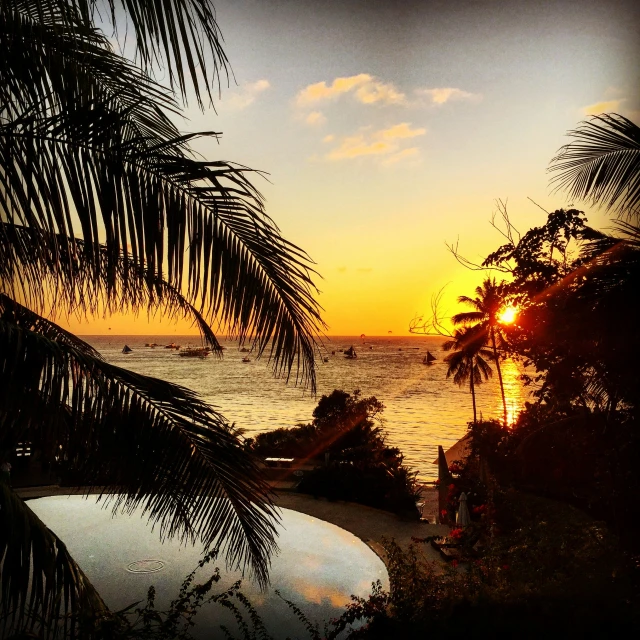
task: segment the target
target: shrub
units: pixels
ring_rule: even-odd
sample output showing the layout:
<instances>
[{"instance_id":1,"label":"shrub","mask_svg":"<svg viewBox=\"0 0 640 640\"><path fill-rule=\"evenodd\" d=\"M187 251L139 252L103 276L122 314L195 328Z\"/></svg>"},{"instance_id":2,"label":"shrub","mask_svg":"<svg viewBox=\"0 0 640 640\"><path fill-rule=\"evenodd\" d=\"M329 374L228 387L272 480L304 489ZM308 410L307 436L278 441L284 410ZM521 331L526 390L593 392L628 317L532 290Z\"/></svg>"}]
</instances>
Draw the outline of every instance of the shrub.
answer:
<instances>
[{"instance_id":1,"label":"shrub","mask_svg":"<svg viewBox=\"0 0 640 640\"><path fill-rule=\"evenodd\" d=\"M403 464L403 457L399 449L387 446L381 416L385 406L374 397L361 398L359 390L351 394L335 389L331 394L322 396L313 412L312 424L260 434L250 444L258 455L265 457L292 457L310 460L318 465L315 470L305 475L298 488L302 492L335 500L351 501L417 518L418 512L415 505L418 494L416 474Z\"/></svg>"}]
</instances>

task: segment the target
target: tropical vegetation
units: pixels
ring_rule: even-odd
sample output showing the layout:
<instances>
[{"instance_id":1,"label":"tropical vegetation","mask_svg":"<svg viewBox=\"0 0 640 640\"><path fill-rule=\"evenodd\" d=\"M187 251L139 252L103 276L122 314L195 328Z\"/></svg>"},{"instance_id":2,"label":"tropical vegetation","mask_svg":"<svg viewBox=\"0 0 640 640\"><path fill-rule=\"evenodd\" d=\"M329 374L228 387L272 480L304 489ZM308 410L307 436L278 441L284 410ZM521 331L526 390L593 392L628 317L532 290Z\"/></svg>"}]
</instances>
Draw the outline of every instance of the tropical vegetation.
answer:
<instances>
[{"instance_id":1,"label":"tropical vegetation","mask_svg":"<svg viewBox=\"0 0 640 640\"><path fill-rule=\"evenodd\" d=\"M310 424L258 434L249 444L255 453L262 457L294 457L299 462L310 462L315 468L304 473L297 491L334 500L345 500L387 510L412 518L419 516L416 506L419 491L416 474L403 464L403 456L399 449L387 445L381 415L385 406L374 397L361 397L359 390L351 394L341 390L334 390L331 394L322 396L313 412L313 420Z\"/></svg>"},{"instance_id":2,"label":"tropical vegetation","mask_svg":"<svg viewBox=\"0 0 640 640\"><path fill-rule=\"evenodd\" d=\"M640 489L638 423L640 378L635 363L640 355L640 345L635 319L639 311L640 271L640 230L638 226L637 197L640 149L640 128L622 116L604 114L582 124L570 134L573 139L551 162L557 181L575 197L584 197L611 208L618 216L608 234L589 226L584 212L573 207L549 212L545 223L520 235L503 208L505 242L477 267L502 273L505 281L500 285L504 303L516 305L519 310L514 324L503 326L502 352L528 366L523 379L530 387L533 396L512 427L485 456L500 482L566 500L607 521L626 546L636 548L631 532L633 495Z\"/></svg>"},{"instance_id":3,"label":"tropical vegetation","mask_svg":"<svg viewBox=\"0 0 640 640\"><path fill-rule=\"evenodd\" d=\"M474 310L456 314L451 318L453 325L473 325L486 335L486 341L491 347L498 376L503 408L503 416L504 424L507 425L507 408L498 349L498 345L503 349L505 338L500 322L500 315L505 306L505 298L502 285L498 284L495 279L488 277L475 289L476 297L460 296L458 302L472 307Z\"/></svg>"},{"instance_id":4,"label":"tropical vegetation","mask_svg":"<svg viewBox=\"0 0 640 640\"><path fill-rule=\"evenodd\" d=\"M465 326L454 331L451 339L442 344L442 348L446 351L454 351L445 358L447 366L446 378L453 376L453 382L461 386L468 382L473 404L473 422L477 423L476 387L492 375L492 370L487 360L494 359L494 353L485 346L487 336L481 325Z\"/></svg>"},{"instance_id":5,"label":"tropical vegetation","mask_svg":"<svg viewBox=\"0 0 640 640\"><path fill-rule=\"evenodd\" d=\"M226 419L189 390L108 364L91 346L54 323L58 317L145 312L193 320L207 345L220 354L213 326L240 339L268 358L276 374L295 377L314 387L315 337L322 324L314 297L311 263L305 253L283 238L265 210L248 168L233 163L198 159L189 147L195 139L219 133L184 133L176 126L188 97L204 109L231 74L210 0L103 0L4 0L0 1L0 315L0 462L8 464L17 444L27 442L49 464L72 473L84 486L97 487L117 512L141 507L162 536L179 536L209 548L220 545L229 565L245 567L263 584L268 580L269 555L275 550L276 512L256 461ZM6 628L33 630L67 613L104 610L106 606L62 543L11 489L5 475L0 484L1 611ZM113 43L126 33L130 59L119 53ZM166 73L166 85L154 79L158 72Z\"/></svg>"}]
</instances>

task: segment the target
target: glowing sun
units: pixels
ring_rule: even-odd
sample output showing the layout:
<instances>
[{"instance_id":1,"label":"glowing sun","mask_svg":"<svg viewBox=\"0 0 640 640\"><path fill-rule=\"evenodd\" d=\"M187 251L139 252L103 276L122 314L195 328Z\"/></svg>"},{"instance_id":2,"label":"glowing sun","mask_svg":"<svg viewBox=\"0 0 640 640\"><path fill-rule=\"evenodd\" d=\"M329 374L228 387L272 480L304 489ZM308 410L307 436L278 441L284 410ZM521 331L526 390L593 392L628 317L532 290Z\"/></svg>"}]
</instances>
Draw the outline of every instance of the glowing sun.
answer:
<instances>
[{"instance_id":1,"label":"glowing sun","mask_svg":"<svg viewBox=\"0 0 640 640\"><path fill-rule=\"evenodd\" d=\"M516 317L517 313L517 308L513 307L508 307L499 315L499 321L504 324L509 324L513 323Z\"/></svg>"}]
</instances>

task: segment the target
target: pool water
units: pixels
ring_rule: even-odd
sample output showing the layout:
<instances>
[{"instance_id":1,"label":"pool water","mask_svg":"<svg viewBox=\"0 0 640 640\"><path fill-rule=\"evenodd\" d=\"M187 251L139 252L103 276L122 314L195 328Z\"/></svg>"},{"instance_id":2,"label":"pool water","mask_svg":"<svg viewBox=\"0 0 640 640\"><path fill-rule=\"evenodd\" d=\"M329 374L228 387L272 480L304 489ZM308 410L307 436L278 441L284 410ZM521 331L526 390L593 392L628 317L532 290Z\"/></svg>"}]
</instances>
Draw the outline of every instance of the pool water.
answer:
<instances>
[{"instance_id":1,"label":"pool water","mask_svg":"<svg viewBox=\"0 0 640 640\"><path fill-rule=\"evenodd\" d=\"M176 597L183 580L197 565L203 550L197 546L181 545L177 539L161 542L157 528L153 530L141 512L113 517L111 508L96 502L95 496L56 496L31 500L27 503L43 522L61 538L110 608L119 609L146 598L148 587L156 587L156 608L161 611ZM247 596L262 618L270 634L276 638L309 638L302 624L275 591L301 608L309 619L320 624L341 615L352 594L365 597L371 592L371 583L379 579L387 590L389 585L385 565L372 550L354 535L338 527L302 513L282 508L278 542L280 554L272 558L269 587L264 591L247 579L243 580L241 591ZM196 625L192 632L195 638L225 638L219 626L225 624L237 637L241 635L231 613L214 604L202 608L195 618ZM196 582L204 582L219 565L223 578L213 587L213 592L221 592L243 576L237 571L226 571L222 559L205 566L197 575Z\"/></svg>"}]
</instances>

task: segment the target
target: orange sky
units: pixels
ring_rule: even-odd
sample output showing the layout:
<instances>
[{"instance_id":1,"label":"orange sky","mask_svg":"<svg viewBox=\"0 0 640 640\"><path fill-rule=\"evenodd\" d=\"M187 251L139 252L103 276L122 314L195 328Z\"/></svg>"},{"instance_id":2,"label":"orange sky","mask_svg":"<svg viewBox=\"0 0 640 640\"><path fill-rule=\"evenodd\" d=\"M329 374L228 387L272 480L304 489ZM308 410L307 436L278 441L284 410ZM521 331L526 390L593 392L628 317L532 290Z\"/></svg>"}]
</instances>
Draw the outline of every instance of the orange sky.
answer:
<instances>
[{"instance_id":1,"label":"orange sky","mask_svg":"<svg viewBox=\"0 0 640 640\"><path fill-rule=\"evenodd\" d=\"M261 3L216 1L217 15L237 84L223 89L216 113L189 108L182 129L223 131L221 142L200 141L196 149L209 159L234 161L269 172L269 182L258 179L257 185L267 198L267 211L288 239L308 252L322 278L316 279L329 335L404 335L414 315L428 313L431 296L448 283L442 309L454 314L456 296L471 293L483 276L460 267L444 246L459 239L462 253L473 260L481 259L503 242L489 223L496 198L508 199L513 223L522 231L545 222L545 214L527 199L528 195L549 211L568 204L562 195L551 195L546 168L558 148L566 142L565 133L591 112L618 111L637 121L640 107L637 49L638 3L612 0L604 11L600 2L457 2L433 4L409 0L402 3L311 1ZM188 324L149 323L144 316L70 321L67 327L84 334L161 334L187 334ZM589 212L589 221L599 227L606 223L604 216Z\"/></svg>"}]
</instances>

